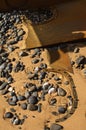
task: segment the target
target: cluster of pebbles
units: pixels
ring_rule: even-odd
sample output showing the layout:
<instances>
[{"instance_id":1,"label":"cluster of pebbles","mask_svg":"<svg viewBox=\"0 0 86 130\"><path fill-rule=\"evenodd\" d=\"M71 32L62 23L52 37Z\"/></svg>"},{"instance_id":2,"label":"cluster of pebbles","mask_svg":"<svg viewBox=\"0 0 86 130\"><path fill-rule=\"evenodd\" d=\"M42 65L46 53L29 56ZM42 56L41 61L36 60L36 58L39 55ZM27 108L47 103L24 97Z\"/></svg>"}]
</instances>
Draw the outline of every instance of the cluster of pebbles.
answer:
<instances>
[{"instance_id":1,"label":"cluster of pebbles","mask_svg":"<svg viewBox=\"0 0 86 130\"><path fill-rule=\"evenodd\" d=\"M37 48L30 50L20 50L19 46L17 45L18 41L22 40L25 33L25 31L21 28L17 26L22 23L24 17L22 16L27 15L33 22L38 23L39 22L45 21L51 17L53 13L48 10L44 9L45 10L39 10L38 12L18 11L20 12L15 11L6 13L0 13L0 95L4 97L6 100L7 104L9 104L9 111L6 110L3 116L3 118L8 120L9 119L13 125L22 125L24 122L28 117L28 110L30 115L31 110L32 111L37 111L39 115L43 110L44 101L48 103L48 108L49 106L51 110L51 114L57 118L56 122L60 121L59 120L59 114L62 119L63 117L67 115L73 106L74 99L73 94L69 80L63 74L59 72L56 72L48 71L48 66L44 59L43 54L47 50L44 48ZM44 130L58 130L63 129L63 127L56 123L54 123L50 125L52 126L44 126ZM27 115L23 115L21 119L16 109L16 106L27 112ZM20 82L21 82L21 76L22 78L24 74L24 77L22 86L18 86L18 87L13 84ZM79 64L81 64L84 57L80 57L82 58L76 61ZM16 78L15 78L18 73L20 77Z\"/></svg>"},{"instance_id":2,"label":"cluster of pebbles","mask_svg":"<svg viewBox=\"0 0 86 130\"><path fill-rule=\"evenodd\" d=\"M84 55L80 52L80 48L76 46L74 46L72 47L74 55L73 59L71 59L71 65L77 69L78 69L83 72L83 74L86 78L86 56ZM83 47L84 45L86 43L83 43Z\"/></svg>"}]
</instances>

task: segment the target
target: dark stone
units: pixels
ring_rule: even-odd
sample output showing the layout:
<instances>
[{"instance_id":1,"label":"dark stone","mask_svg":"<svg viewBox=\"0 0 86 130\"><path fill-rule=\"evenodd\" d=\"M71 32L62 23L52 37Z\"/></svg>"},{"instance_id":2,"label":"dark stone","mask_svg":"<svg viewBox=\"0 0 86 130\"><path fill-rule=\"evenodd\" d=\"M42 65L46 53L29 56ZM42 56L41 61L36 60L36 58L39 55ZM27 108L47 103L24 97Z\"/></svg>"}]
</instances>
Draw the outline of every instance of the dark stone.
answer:
<instances>
[{"instance_id":1,"label":"dark stone","mask_svg":"<svg viewBox=\"0 0 86 130\"><path fill-rule=\"evenodd\" d=\"M21 95L18 95L17 97L19 101L24 101L26 99L25 96Z\"/></svg>"},{"instance_id":2,"label":"dark stone","mask_svg":"<svg viewBox=\"0 0 86 130\"><path fill-rule=\"evenodd\" d=\"M33 96L31 96L28 98L28 102L31 104L36 104L38 102L37 97Z\"/></svg>"},{"instance_id":3,"label":"dark stone","mask_svg":"<svg viewBox=\"0 0 86 130\"><path fill-rule=\"evenodd\" d=\"M27 109L31 111L36 111L38 109L37 105L32 104L28 104Z\"/></svg>"},{"instance_id":4,"label":"dark stone","mask_svg":"<svg viewBox=\"0 0 86 130\"><path fill-rule=\"evenodd\" d=\"M17 34L18 37L23 36L25 33L26 32L22 29L20 29Z\"/></svg>"},{"instance_id":5,"label":"dark stone","mask_svg":"<svg viewBox=\"0 0 86 130\"><path fill-rule=\"evenodd\" d=\"M42 104L40 102L38 105L38 112L40 113L42 110Z\"/></svg>"},{"instance_id":6,"label":"dark stone","mask_svg":"<svg viewBox=\"0 0 86 130\"><path fill-rule=\"evenodd\" d=\"M52 125L51 123L50 130L62 130L63 128L64 127L58 124L53 123Z\"/></svg>"},{"instance_id":7,"label":"dark stone","mask_svg":"<svg viewBox=\"0 0 86 130\"><path fill-rule=\"evenodd\" d=\"M12 112L16 112L17 111L13 108L10 108L11 113Z\"/></svg>"},{"instance_id":8,"label":"dark stone","mask_svg":"<svg viewBox=\"0 0 86 130\"><path fill-rule=\"evenodd\" d=\"M22 105L21 103L21 108L24 110L28 109L27 108L27 103L23 103Z\"/></svg>"},{"instance_id":9,"label":"dark stone","mask_svg":"<svg viewBox=\"0 0 86 130\"><path fill-rule=\"evenodd\" d=\"M28 91L26 91L25 94L26 99L28 99L31 95L32 94Z\"/></svg>"},{"instance_id":10,"label":"dark stone","mask_svg":"<svg viewBox=\"0 0 86 130\"><path fill-rule=\"evenodd\" d=\"M50 105L54 105L57 101L56 98L54 98L50 100L49 103Z\"/></svg>"},{"instance_id":11,"label":"dark stone","mask_svg":"<svg viewBox=\"0 0 86 130\"><path fill-rule=\"evenodd\" d=\"M5 89L8 84L7 82L3 82L0 86L0 90L1 90Z\"/></svg>"},{"instance_id":12,"label":"dark stone","mask_svg":"<svg viewBox=\"0 0 86 130\"><path fill-rule=\"evenodd\" d=\"M14 115L10 112L6 112L4 116L6 118L12 118L13 116Z\"/></svg>"},{"instance_id":13,"label":"dark stone","mask_svg":"<svg viewBox=\"0 0 86 130\"><path fill-rule=\"evenodd\" d=\"M37 64L39 61L39 59L33 59L32 62L33 64Z\"/></svg>"},{"instance_id":14,"label":"dark stone","mask_svg":"<svg viewBox=\"0 0 86 130\"><path fill-rule=\"evenodd\" d=\"M57 91L57 94L60 96L65 96L66 95L66 91L64 89L59 87Z\"/></svg>"},{"instance_id":15,"label":"dark stone","mask_svg":"<svg viewBox=\"0 0 86 130\"><path fill-rule=\"evenodd\" d=\"M67 110L68 109L62 106L59 106L58 108L58 112L62 114L64 114Z\"/></svg>"},{"instance_id":16,"label":"dark stone","mask_svg":"<svg viewBox=\"0 0 86 130\"><path fill-rule=\"evenodd\" d=\"M23 57L24 56L28 56L28 53L24 51L21 51L19 54L19 56Z\"/></svg>"},{"instance_id":17,"label":"dark stone","mask_svg":"<svg viewBox=\"0 0 86 130\"><path fill-rule=\"evenodd\" d=\"M79 52L79 48L77 46L74 50L74 53L78 53Z\"/></svg>"},{"instance_id":18,"label":"dark stone","mask_svg":"<svg viewBox=\"0 0 86 130\"><path fill-rule=\"evenodd\" d=\"M84 64L85 60L85 56L79 56L78 59L77 57L75 61L78 66L80 66L80 64Z\"/></svg>"},{"instance_id":19,"label":"dark stone","mask_svg":"<svg viewBox=\"0 0 86 130\"><path fill-rule=\"evenodd\" d=\"M19 125L20 123L20 119L18 118L16 118L13 122L14 125Z\"/></svg>"}]
</instances>

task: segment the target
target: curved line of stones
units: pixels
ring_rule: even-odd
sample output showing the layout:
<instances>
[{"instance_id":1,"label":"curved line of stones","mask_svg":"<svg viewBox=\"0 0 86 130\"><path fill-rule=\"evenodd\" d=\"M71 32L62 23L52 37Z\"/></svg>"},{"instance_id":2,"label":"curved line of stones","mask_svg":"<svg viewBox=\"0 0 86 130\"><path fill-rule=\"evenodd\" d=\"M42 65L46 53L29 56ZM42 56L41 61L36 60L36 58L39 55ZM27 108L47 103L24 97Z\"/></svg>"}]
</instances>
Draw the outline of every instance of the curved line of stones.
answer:
<instances>
[{"instance_id":1,"label":"curved line of stones","mask_svg":"<svg viewBox=\"0 0 86 130\"><path fill-rule=\"evenodd\" d=\"M70 84L70 86L72 93L73 97L73 101L72 106L70 110L66 112L66 116L65 114L64 116L60 118L55 120L55 122L61 122L65 120L71 116L73 114L74 114L75 111L78 105L78 99L77 92L76 91L74 82L72 78L68 73L68 72L61 70L47 69L48 73L49 72L59 73L62 74L62 78L65 77L66 77Z\"/></svg>"}]
</instances>

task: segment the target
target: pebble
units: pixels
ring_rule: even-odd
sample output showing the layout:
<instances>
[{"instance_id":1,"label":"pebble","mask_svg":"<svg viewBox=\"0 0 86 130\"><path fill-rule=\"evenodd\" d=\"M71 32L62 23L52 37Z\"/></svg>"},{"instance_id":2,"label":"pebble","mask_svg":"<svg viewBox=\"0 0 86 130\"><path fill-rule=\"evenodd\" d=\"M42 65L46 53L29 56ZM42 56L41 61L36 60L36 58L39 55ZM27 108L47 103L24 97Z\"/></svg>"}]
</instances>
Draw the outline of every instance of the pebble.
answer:
<instances>
[{"instance_id":1,"label":"pebble","mask_svg":"<svg viewBox=\"0 0 86 130\"><path fill-rule=\"evenodd\" d=\"M54 105L57 101L56 98L54 98L50 100L49 103L50 105Z\"/></svg>"},{"instance_id":2,"label":"pebble","mask_svg":"<svg viewBox=\"0 0 86 130\"><path fill-rule=\"evenodd\" d=\"M77 46L74 50L74 53L78 53L79 52L79 48Z\"/></svg>"},{"instance_id":3,"label":"pebble","mask_svg":"<svg viewBox=\"0 0 86 130\"><path fill-rule=\"evenodd\" d=\"M36 104L38 102L37 97L33 96L31 96L28 98L28 102L31 104Z\"/></svg>"},{"instance_id":4,"label":"pebble","mask_svg":"<svg viewBox=\"0 0 86 130\"><path fill-rule=\"evenodd\" d=\"M41 63L39 67L42 69L46 69L47 68L47 64L43 63Z\"/></svg>"},{"instance_id":5,"label":"pebble","mask_svg":"<svg viewBox=\"0 0 86 130\"><path fill-rule=\"evenodd\" d=\"M14 115L10 112L6 112L4 116L4 118L12 118L13 116Z\"/></svg>"},{"instance_id":6,"label":"pebble","mask_svg":"<svg viewBox=\"0 0 86 130\"><path fill-rule=\"evenodd\" d=\"M56 89L53 87L48 90L48 94L50 94L55 93Z\"/></svg>"},{"instance_id":7,"label":"pebble","mask_svg":"<svg viewBox=\"0 0 86 130\"><path fill-rule=\"evenodd\" d=\"M75 63L79 66L81 65L79 64L84 64L85 60L85 56L78 56L80 57L76 58Z\"/></svg>"},{"instance_id":8,"label":"pebble","mask_svg":"<svg viewBox=\"0 0 86 130\"><path fill-rule=\"evenodd\" d=\"M51 123L50 130L62 130L63 128L64 127L58 124L53 123L52 125Z\"/></svg>"},{"instance_id":9,"label":"pebble","mask_svg":"<svg viewBox=\"0 0 86 130\"><path fill-rule=\"evenodd\" d=\"M26 99L25 96L21 95L17 95L18 102L19 101L24 101Z\"/></svg>"},{"instance_id":10,"label":"pebble","mask_svg":"<svg viewBox=\"0 0 86 130\"><path fill-rule=\"evenodd\" d=\"M62 114L64 114L67 110L65 107L61 106L58 107L58 112Z\"/></svg>"},{"instance_id":11,"label":"pebble","mask_svg":"<svg viewBox=\"0 0 86 130\"><path fill-rule=\"evenodd\" d=\"M27 109L28 110L32 111L36 111L38 108L38 106L33 104L28 104Z\"/></svg>"},{"instance_id":12,"label":"pebble","mask_svg":"<svg viewBox=\"0 0 86 130\"><path fill-rule=\"evenodd\" d=\"M28 53L24 51L21 51L19 54L20 57L28 56Z\"/></svg>"},{"instance_id":13,"label":"pebble","mask_svg":"<svg viewBox=\"0 0 86 130\"><path fill-rule=\"evenodd\" d=\"M42 104L40 102L38 105L38 112L40 113L42 110Z\"/></svg>"},{"instance_id":14,"label":"pebble","mask_svg":"<svg viewBox=\"0 0 86 130\"><path fill-rule=\"evenodd\" d=\"M50 128L46 126L44 126L44 130L50 130Z\"/></svg>"},{"instance_id":15,"label":"pebble","mask_svg":"<svg viewBox=\"0 0 86 130\"><path fill-rule=\"evenodd\" d=\"M49 82L46 82L44 83L42 88L45 90L47 90L50 85Z\"/></svg>"},{"instance_id":16,"label":"pebble","mask_svg":"<svg viewBox=\"0 0 86 130\"><path fill-rule=\"evenodd\" d=\"M33 59L32 62L32 64L37 64L39 61L39 59Z\"/></svg>"},{"instance_id":17,"label":"pebble","mask_svg":"<svg viewBox=\"0 0 86 130\"><path fill-rule=\"evenodd\" d=\"M12 112L16 112L17 111L13 108L10 108L11 113Z\"/></svg>"},{"instance_id":18,"label":"pebble","mask_svg":"<svg viewBox=\"0 0 86 130\"><path fill-rule=\"evenodd\" d=\"M34 92L30 95L37 97L38 97L38 92L36 91Z\"/></svg>"},{"instance_id":19,"label":"pebble","mask_svg":"<svg viewBox=\"0 0 86 130\"><path fill-rule=\"evenodd\" d=\"M69 81L65 81L64 84L65 85L69 85Z\"/></svg>"},{"instance_id":20,"label":"pebble","mask_svg":"<svg viewBox=\"0 0 86 130\"><path fill-rule=\"evenodd\" d=\"M23 103L22 105L21 103L21 108L24 110L28 109L27 108L27 103Z\"/></svg>"},{"instance_id":21,"label":"pebble","mask_svg":"<svg viewBox=\"0 0 86 130\"><path fill-rule=\"evenodd\" d=\"M40 79L41 80L45 78L46 74L46 72L40 72L39 80Z\"/></svg>"},{"instance_id":22,"label":"pebble","mask_svg":"<svg viewBox=\"0 0 86 130\"><path fill-rule=\"evenodd\" d=\"M3 95L6 95L8 93L8 89L6 88L0 92L2 96Z\"/></svg>"},{"instance_id":23,"label":"pebble","mask_svg":"<svg viewBox=\"0 0 86 130\"><path fill-rule=\"evenodd\" d=\"M26 32L22 29L20 29L17 34L18 37L23 36L25 33Z\"/></svg>"},{"instance_id":24,"label":"pebble","mask_svg":"<svg viewBox=\"0 0 86 130\"><path fill-rule=\"evenodd\" d=\"M13 122L14 125L19 125L20 123L20 119L16 118Z\"/></svg>"},{"instance_id":25,"label":"pebble","mask_svg":"<svg viewBox=\"0 0 86 130\"><path fill-rule=\"evenodd\" d=\"M25 91L25 96L27 100L31 95L29 91L27 91L29 90Z\"/></svg>"},{"instance_id":26,"label":"pebble","mask_svg":"<svg viewBox=\"0 0 86 130\"><path fill-rule=\"evenodd\" d=\"M64 89L59 87L57 91L57 94L60 96L65 96L66 95L66 91Z\"/></svg>"},{"instance_id":27,"label":"pebble","mask_svg":"<svg viewBox=\"0 0 86 130\"><path fill-rule=\"evenodd\" d=\"M28 87L30 88L29 89L28 88L29 92L33 92L36 91L36 87L37 86L33 85Z\"/></svg>"},{"instance_id":28,"label":"pebble","mask_svg":"<svg viewBox=\"0 0 86 130\"><path fill-rule=\"evenodd\" d=\"M8 84L7 82L3 82L0 86L0 90L1 90L5 89Z\"/></svg>"}]
</instances>

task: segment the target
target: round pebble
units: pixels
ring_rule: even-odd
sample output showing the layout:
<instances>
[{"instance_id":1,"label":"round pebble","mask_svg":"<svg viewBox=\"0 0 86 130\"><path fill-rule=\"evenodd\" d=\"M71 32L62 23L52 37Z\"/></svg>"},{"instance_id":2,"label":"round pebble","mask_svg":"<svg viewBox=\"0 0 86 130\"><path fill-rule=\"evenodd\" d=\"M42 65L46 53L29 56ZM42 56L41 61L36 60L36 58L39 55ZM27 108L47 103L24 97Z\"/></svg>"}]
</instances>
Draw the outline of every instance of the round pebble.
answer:
<instances>
[{"instance_id":1,"label":"round pebble","mask_svg":"<svg viewBox=\"0 0 86 130\"><path fill-rule=\"evenodd\" d=\"M21 103L21 108L24 110L28 109L27 108L27 103L23 103L22 105Z\"/></svg>"},{"instance_id":2,"label":"round pebble","mask_svg":"<svg viewBox=\"0 0 86 130\"><path fill-rule=\"evenodd\" d=\"M63 128L64 127L58 124L53 123L52 125L51 123L50 130L62 130Z\"/></svg>"},{"instance_id":3,"label":"round pebble","mask_svg":"<svg viewBox=\"0 0 86 130\"><path fill-rule=\"evenodd\" d=\"M10 112L6 112L4 116L6 118L12 118L13 116L14 115Z\"/></svg>"},{"instance_id":4,"label":"round pebble","mask_svg":"<svg viewBox=\"0 0 86 130\"><path fill-rule=\"evenodd\" d=\"M65 107L61 106L58 107L58 112L62 114L64 114L65 113L67 109Z\"/></svg>"},{"instance_id":5,"label":"round pebble","mask_svg":"<svg viewBox=\"0 0 86 130\"><path fill-rule=\"evenodd\" d=\"M31 96L28 98L28 102L31 104L36 104L38 102L37 97L33 96Z\"/></svg>"}]
</instances>

